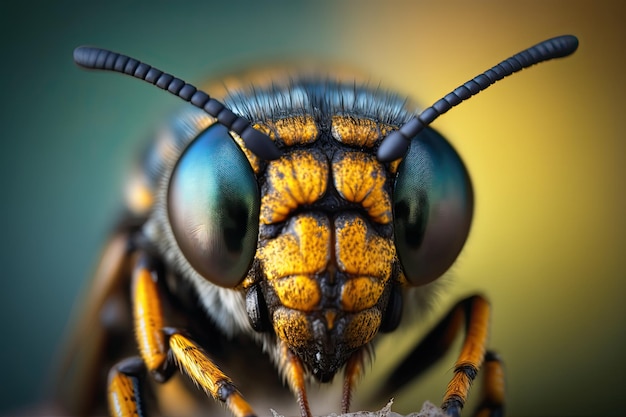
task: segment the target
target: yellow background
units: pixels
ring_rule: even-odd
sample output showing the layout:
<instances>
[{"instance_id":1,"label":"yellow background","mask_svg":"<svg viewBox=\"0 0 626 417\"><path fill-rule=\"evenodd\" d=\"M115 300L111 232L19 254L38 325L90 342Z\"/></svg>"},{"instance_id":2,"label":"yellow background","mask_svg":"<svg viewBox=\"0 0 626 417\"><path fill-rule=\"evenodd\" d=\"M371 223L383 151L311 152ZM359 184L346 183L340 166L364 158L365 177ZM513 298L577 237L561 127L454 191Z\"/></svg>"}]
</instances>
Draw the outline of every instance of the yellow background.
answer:
<instances>
[{"instance_id":1,"label":"yellow background","mask_svg":"<svg viewBox=\"0 0 626 417\"><path fill-rule=\"evenodd\" d=\"M470 77L542 38L571 32L579 37L579 51L568 59L545 63L504 80L446 114L433 124L450 139L463 157L473 179L476 195L476 214L469 240L453 270L449 288L438 305L443 309L460 297L479 290L491 299L494 311L491 344L504 358L507 372L510 415L564 416L621 414L626 382L626 366L621 358L626 342L626 251L626 141L621 114L625 93L626 36L624 7L598 2L506 2L428 3L418 7L354 10L361 24L349 28L341 42L352 58L364 65L375 56L380 76L428 105ZM397 397L403 408L416 398L436 399L450 377L453 354L410 393ZM394 339L378 357L383 358L400 349ZM357 43L365 44L373 54L358 53Z\"/></svg>"},{"instance_id":2,"label":"yellow background","mask_svg":"<svg viewBox=\"0 0 626 417\"><path fill-rule=\"evenodd\" d=\"M213 74L278 60L300 59L347 64L368 73L371 80L428 105L463 82L523 48L562 33L577 34L581 45L574 57L543 64L506 79L437 120L434 126L447 136L466 161L476 190L476 215L469 241L452 271L450 284L422 325L401 329L378 355L377 365L383 366L460 297L480 290L494 303L492 345L506 360L510 415L531 416L621 415L626 385L626 365L621 356L626 348L625 219L626 146L622 115L625 86L625 8L620 1L454 2L278 2L269 6L237 1L218 5L168 2L94 5L81 5L67 2L0 5L3 93L3 150L0 155L3 278L0 305L4 336L0 348L6 383L0 393L0 413L35 401L76 297L117 214L126 170L150 127L182 104L164 93L116 76L81 72L71 64L71 49L80 44L95 44L131 54L196 83ZM454 352L409 391L396 396L400 411L416 409L426 398L439 403L454 361Z\"/></svg>"}]
</instances>

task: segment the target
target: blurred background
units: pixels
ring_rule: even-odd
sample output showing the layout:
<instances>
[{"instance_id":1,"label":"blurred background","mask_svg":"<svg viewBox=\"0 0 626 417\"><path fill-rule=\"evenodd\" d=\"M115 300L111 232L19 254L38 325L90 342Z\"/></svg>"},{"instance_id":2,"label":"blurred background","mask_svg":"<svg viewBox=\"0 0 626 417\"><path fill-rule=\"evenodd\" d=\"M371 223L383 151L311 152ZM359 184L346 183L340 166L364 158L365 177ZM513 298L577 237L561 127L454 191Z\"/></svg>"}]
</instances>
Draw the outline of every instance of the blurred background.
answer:
<instances>
[{"instance_id":1,"label":"blurred background","mask_svg":"<svg viewBox=\"0 0 626 417\"><path fill-rule=\"evenodd\" d=\"M626 59L626 8L622 2L555 1L517 2L373 2L362 1L274 2L270 6L236 0L209 6L208 2L102 3L7 1L0 4L2 112L0 261L4 270L0 283L0 319L4 330L0 348L3 372L0 415L36 403L72 310L120 208L125 174L149 131L182 102L128 77L79 71L72 63L72 49L79 44L92 44L130 54L192 82L201 83L207 77L264 63L302 58L350 65L368 74L372 82L405 94L426 106L471 77L524 48L555 35L571 33L580 37L579 51L571 58L543 64L504 80L438 120L434 126L446 135L463 157L473 178L476 194L476 215L469 241L451 273L451 284L422 323L406 327L383 342L367 385L460 297L479 291L491 298L494 312L491 345L506 359L509 416L573 416L622 414L626 382L626 364L621 357L626 348L626 162L626 137L622 122L626 84L624 66ZM404 413L418 409L425 399L438 404L451 374L457 349L408 390L396 396L396 409Z\"/></svg>"}]
</instances>

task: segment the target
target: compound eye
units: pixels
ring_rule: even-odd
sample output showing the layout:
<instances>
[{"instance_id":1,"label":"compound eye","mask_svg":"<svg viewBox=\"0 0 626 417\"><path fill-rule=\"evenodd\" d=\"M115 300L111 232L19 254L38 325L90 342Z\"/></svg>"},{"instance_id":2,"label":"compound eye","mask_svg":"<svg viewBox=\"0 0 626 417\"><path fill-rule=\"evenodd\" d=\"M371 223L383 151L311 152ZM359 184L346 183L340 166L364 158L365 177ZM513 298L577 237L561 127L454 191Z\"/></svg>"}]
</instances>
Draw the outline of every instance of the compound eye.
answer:
<instances>
[{"instance_id":1,"label":"compound eye","mask_svg":"<svg viewBox=\"0 0 626 417\"><path fill-rule=\"evenodd\" d=\"M462 161L456 152L444 138L432 129L426 129L411 141L410 148L398 169L394 193L394 229L397 252L407 280L415 286L427 284L442 275L453 263L463 247L469 232L473 210L473 193L470 179Z\"/></svg>"},{"instance_id":2,"label":"compound eye","mask_svg":"<svg viewBox=\"0 0 626 417\"><path fill-rule=\"evenodd\" d=\"M191 266L201 275L216 285L232 288L240 283L246 274L255 252L257 243L260 199L255 176L245 156L223 125L215 124L200 133L182 154L171 176L167 198L169 219L174 236L183 254Z\"/></svg>"}]
</instances>

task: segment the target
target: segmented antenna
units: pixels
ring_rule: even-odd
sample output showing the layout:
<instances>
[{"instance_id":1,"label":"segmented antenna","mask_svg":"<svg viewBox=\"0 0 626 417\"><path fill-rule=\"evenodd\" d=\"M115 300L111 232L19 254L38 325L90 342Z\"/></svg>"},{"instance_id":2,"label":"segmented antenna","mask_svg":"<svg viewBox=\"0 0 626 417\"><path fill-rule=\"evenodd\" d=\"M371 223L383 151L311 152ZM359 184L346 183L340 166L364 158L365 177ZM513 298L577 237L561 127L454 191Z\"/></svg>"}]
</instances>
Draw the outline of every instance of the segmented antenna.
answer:
<instances>
[{"instance_id":1,"label":"segmented antenna","mask_svg":"<svg viewBox=\"0 0 626 417\"><path fill-rule=\"evenodd\" d=\"M485 89L497 81L520 70L550 59L564 57L573 53L578 48L578 39L571 35L565 35L546 40L519 53L503 61L492 68L460 86L407 122L398 130L391 133L382 141L377 153L378 160L382 162L388 162L404 156L412 138L438 117L463 101Z\"/></svg>"},{"instance_id":2,"label":"segmented antenna","mask_svg":"<svg viewBox=\"0 0 626 417\"><path fill-rule=\"evenodd\" d=\"M103 49L92 47L82 46L75 49L73 55L75 63L82 67L90 69L111 71L130 75L150 83L177 96L203 110L210 115L216 118L219 123L241 136L247 148L257 156L263 159L270 160L277 159L282 153L267 135L253 128L248 120L238 116L220 102L212 98L206 93L198 89L194 86L182 80L128 56Z\"/></svg>"}]
</instances>

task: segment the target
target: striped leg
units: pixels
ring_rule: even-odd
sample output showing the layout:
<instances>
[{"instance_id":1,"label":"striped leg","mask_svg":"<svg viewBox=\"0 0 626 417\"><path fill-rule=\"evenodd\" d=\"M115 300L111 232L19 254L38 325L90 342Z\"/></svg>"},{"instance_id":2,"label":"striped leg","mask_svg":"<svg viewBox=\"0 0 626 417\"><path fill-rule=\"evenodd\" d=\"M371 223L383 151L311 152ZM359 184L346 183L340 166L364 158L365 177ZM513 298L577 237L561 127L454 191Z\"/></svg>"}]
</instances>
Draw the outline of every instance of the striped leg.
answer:
<instances>
[{"instance_id":1,"label":"striped leg","mask_svg":"<svg viewBox=\"0 0 626 417\"><path fill-rule=\"evenodd\" d=\"M504 375L501 362L496 355L486 350L489 328L490 308L486 299L479 295L475 295L462 300L456 304L438 325L433 328L396 368L388 378L379 395L387 398L401 389L443 356L452 344L459 332L464 328L466 333L462 349L454 368L454 375L447 388L443 401L442 408L450 415L458 417L466 401L471 384L479 370L483 370L485 374L483 395L476 414L495 416L501 415L504 405Z\"/></svg>"},{"instance_id":2,"label":"striped leg","mask_svg":"<svg viewBox=\"0 0 626 417\"><path fill-rule=\"evenodd\" d=\"M466 401L471 384L482 365L485 357L489 326L490 312L490 307L487 301L481 296L475 296L465 300L459 305L464 307L466 327L466 337L460 354L454 369L454 375L445 393L442 407L449 415L458 416Z\"/></svg>"},{"instance_id":3,"label":"striped leg","mask_svg":"<svg viewBox=\"0 0 626 417\"><path fill-rule=\"evenodd\" d=\"M112 368L109 373L108 382L108 395L109 411L111 416L120 417L127 417L131 416L144 417L146 414L141 392L142 386L141 380L145 377L145 366L140 357L133 357L122 361Z\"/></svg>"},{"instance_id":4,"label":"striped leg","mask_svg":"<svg viewBox=\"0 0 626 417\"><path fill-rule=\"evenodd\" d=\"M169 336L169 346L174 357L181 370L185 373L199 386L209 395L215 399L224 402L233 415L239 417L254 417L255 414L250 405L246 402L230 379L215 365L201 348L187 337L175 330L168 330Z\"/></svg>"},{"instance_id":5,"label":"striped leg","mask_svg":"<svg viewBox=\"0 0 626 417\"><path fill-rule=\"evenodd\" d=\"M157 272L146 255L139 254L133 273L132 294L133 312L137 342L142 361L148 371L158 382L165 382L171 375L175 364L211 397L225 403L235 417L253 417L255 413L238 391L230 379L224 374L219 369L200 347L178 330L164 327L161 304L157 286ZM109 383L109 402L112 415L140 415L142 401L136 362L131 360L122 363L111 372ZM130 369L128 363L134 365ZM123 414L117 413L118 408Z\"/></svg>"}]
</instances>

